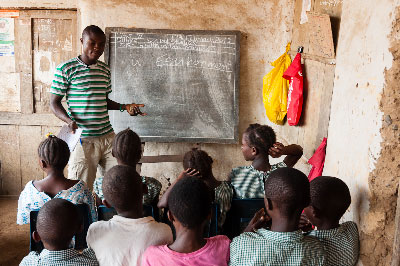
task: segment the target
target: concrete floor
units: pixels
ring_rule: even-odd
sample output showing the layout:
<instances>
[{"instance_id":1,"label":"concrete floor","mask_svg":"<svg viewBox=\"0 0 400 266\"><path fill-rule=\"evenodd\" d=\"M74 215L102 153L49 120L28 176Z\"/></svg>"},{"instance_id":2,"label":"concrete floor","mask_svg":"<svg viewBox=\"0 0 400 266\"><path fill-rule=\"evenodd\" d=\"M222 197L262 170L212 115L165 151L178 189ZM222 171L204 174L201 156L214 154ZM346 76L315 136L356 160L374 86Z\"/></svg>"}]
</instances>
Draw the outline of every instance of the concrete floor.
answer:
<instances>
[{"instance_id":1,"label":"concrete floor","mask_svg":"<svg viewBox=\"0 0 400 266\"><path fill-rule=\"evenodd\" d=\"M17 212L18 198L16 197L11 198L7 197L0 197L0 265L10 266L19 265L20 261L29 253L29 225L17 225L16 222Z\"/></svg>"}]
</instances>

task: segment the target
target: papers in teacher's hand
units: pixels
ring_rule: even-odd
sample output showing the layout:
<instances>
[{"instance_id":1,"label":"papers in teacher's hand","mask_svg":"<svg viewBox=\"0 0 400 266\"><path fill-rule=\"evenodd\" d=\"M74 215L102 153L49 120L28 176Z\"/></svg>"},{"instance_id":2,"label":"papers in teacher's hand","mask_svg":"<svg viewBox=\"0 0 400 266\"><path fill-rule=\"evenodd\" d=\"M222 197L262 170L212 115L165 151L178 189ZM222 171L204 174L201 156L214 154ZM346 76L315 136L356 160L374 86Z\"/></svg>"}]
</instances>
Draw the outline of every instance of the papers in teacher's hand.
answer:
<instances>
[{"instance_id":1,"label":"papers in teacher's hand","mask_svg":"<svg viewBox=\"0 0 400 266\"><path fill-rule=\"evenodd\" d=\"M79 128L75 130L75 133L72 133L71 129L67 126L69 125L64 125L61 129L57 137L63 140L67 143L71 153L74 149L77 143L79 142L82 131L83 130Z\"/></svg>"}]
</instances>

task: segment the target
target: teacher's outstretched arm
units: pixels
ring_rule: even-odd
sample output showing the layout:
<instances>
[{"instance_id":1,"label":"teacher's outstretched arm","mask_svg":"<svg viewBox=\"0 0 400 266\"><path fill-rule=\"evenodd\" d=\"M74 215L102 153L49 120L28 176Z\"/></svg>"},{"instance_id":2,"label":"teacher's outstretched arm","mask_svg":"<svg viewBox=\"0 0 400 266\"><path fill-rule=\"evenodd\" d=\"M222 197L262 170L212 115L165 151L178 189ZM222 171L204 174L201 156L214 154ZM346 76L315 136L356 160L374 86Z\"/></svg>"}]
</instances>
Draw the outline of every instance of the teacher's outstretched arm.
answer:
<instances>
[{"instance_id":1,"label":"teacher's outstretched arm","mask_svg":"<svg viewBox=\"0 0 400 266\"><path fill-rule=\"evenodd\" d=\"M142 104L134 104L136 103L128 104L121 104L111 100L107 97L107 109L110 110L120 110L121 112L125 110L132 116L136 116L139 115L143 116L147 115L147 113L143 113L140 109L140 107L144 107L146 105Z\"/></svg>"}]
</instances>

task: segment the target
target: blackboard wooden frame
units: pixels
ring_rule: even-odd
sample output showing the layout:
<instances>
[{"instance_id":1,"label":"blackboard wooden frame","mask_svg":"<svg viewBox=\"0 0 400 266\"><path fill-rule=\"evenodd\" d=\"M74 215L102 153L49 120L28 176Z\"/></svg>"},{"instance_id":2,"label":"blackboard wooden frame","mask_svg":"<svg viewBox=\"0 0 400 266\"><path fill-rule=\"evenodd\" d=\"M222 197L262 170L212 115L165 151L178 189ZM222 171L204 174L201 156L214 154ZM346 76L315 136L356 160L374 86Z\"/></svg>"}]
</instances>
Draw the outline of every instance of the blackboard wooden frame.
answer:
<instances>
[{"instance_id":1,"label":"blackboard wooden frame","mask_svg":"<svg viewBox=\"0 0 400 266\"><path fill-rule=\"evenodd\" d=\"M179 34L192 35L236 35L236 63L234 67L234 90L233 109L234 113L233 138L192 138L194 137L187 138L168 136L170 137L160 136L162 137L154 136L141 136L142 141L151 142L179 142L204 143L238 144L239 139L239 94L240 78L239 80L240 72L240 38L241 36L240 31L227 31L223 30L219 31L203 30L181 30L159 29L131 28L119 27L106 27L105 31L106 37L106 43L104 53L105 62L109 65L110 59L110 38L111 34L116 32L133 33Z\"/></svg>"}]
</instances>

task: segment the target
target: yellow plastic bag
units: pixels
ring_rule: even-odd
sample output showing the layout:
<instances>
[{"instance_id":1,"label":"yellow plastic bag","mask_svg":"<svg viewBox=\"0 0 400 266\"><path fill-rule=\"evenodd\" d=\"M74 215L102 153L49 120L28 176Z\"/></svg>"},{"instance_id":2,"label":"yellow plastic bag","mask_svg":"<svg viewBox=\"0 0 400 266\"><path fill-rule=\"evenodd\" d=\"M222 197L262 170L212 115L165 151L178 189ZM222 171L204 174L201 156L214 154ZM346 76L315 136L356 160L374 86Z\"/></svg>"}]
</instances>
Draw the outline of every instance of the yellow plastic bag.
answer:
<instances>
[{"instance_id":1,"label":"yellow plastic bag","mask_svg":"<svg viewBox=\"0 0 400 266\"><path fill-rule=\"evenodd\" d=\"M287 100L289 84L289 80L284 79L282 76L285 70L289 67L291 63L291 59L288 53L290 50L290 43L288 43L286 47L286 52L271 64L274 68L263 78L263 100L264 106L266 110L266 114L270 121L276 124L282 125L287 112Z\"/></svg>"}]
</instances>

